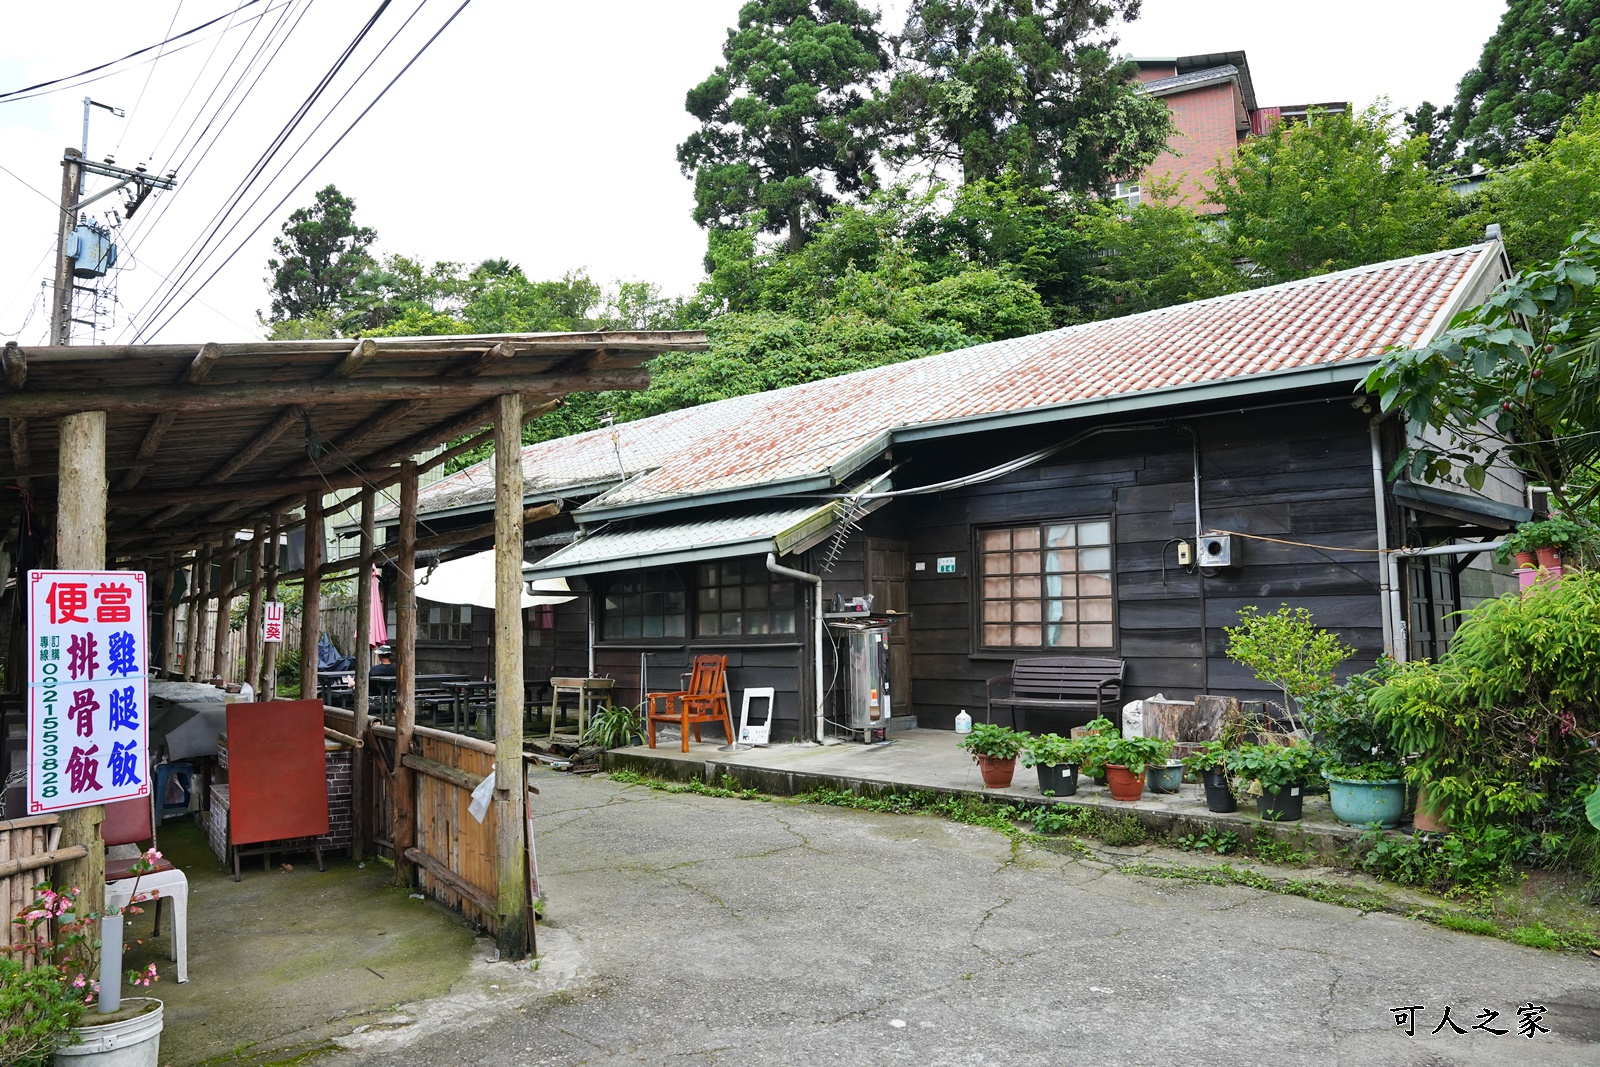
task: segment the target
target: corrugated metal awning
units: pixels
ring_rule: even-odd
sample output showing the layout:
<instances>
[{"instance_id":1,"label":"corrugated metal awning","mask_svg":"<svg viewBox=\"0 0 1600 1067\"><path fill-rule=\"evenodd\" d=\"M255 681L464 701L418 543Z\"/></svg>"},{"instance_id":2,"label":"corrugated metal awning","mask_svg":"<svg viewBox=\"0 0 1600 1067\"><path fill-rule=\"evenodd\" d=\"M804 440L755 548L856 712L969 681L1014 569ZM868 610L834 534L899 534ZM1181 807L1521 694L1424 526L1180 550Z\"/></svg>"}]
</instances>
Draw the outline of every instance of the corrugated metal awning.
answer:
<instances>
[{"instance_id":1,"label":"corrugated metal awning","mask_svg":"<svg viewBox=\"0 0 1600 1067\"><path fill-rule=\"evenodd\" d=\"M523 566L525 578L595 574L773 552L783 555L807 547L834 525L838 510L836 503L830 502L731 515L677 524L622 528L603 528L559 550L543 560Z\"/></svg>"}]
</instances>

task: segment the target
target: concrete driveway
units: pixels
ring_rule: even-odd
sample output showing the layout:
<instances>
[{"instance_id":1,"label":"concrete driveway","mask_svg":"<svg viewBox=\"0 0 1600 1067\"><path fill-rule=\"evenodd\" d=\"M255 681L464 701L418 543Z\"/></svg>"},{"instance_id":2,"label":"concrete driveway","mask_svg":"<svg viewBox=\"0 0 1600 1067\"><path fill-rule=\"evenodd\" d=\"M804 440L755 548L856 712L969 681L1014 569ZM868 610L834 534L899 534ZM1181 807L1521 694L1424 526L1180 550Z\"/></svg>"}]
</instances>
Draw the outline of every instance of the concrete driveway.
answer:
<instances>
[{"instance_id":1,"label":"concrete driveway","mask_svg":"<svg viewBox=\"0 0 1600 1067\"><path fill-rule=\"evenodd\" d=\"M537 973L482 963L453 998L413 1007L354 1037L326 1063L489 1066L541 1064L1240 1064L1593 1065L1600 1062L1600 958L1535 950L1398 918L1243 888L1151 879L1118 873L1106 857L1021 849L993 831L928 818L662 793L610 781L546 774L535 802L538 855L548 906ZM1530 1003L1548 1033L1519 1036L1517 1008ZM1417 1006L1411 1037L1391 1009ZM1446 1005L1462 1036L1446 1025L1434 1036Z\"/></svg>"}]
</instances>

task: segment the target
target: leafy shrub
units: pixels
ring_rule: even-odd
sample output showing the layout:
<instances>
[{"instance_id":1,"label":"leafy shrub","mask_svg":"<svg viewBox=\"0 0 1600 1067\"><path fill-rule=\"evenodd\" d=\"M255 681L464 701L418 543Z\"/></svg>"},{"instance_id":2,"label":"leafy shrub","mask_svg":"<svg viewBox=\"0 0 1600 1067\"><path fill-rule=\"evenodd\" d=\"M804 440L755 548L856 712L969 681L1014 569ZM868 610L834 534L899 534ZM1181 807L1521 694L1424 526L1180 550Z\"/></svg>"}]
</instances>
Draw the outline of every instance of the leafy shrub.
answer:
<instances>
[{"instance_id":1,"label":"leafy shrub","mask_svg":"<svg viewBox=\"0 0 1600 1067\"><path fill-rule=\"evenodd\" d=\"M1170 756L1173 748L1173 742L1165 739L1144 737L1118 737L1105 747L1103 757L1106 763L1126 767L1130 773L1136 776L1143 773L1148 765L1165 762Z\"/></svg>"},{"instance_id":2,"label":"leafy shrub","mask_svg":"<svg viewBox=\"0 0 1600 1067\"><path fill-rule=\"evenodd\" d=\"M1518 853L1525 861L1566 862L1576 850L1592 855L1598 838L1582 809L1600 773L1600 756L1589 742L1600 730L1600 573L1590 571L1484 603L1467 614L1441 661L1403 664L1369 697L1380 725L1390 731L1398 748L1414 755L1406 770L1407 779L1426 786L1437 812L1462 834L1482 836L1492 826L1514 831L1519 837Z\"/></svg>"},{"instance_id":3,"label":"leafy shrub","mask_svg":"<svg viewBox=\"0 0 1600 1067\"><path fill-rule=\"evenodd\" d=\"M41 966L25 971L17 961L0 958L0 1062L11 1067L49 1067L54 1052L78 1022L86 1008L83 996L71 988L60 970L51 966Z\"/></svg>"},{"instance_id":4,"label":"leafy shrub","mask_svg":"<svg viewBox=\"0 0 1600 1067\"><path fill-rule=\"evenodd\" d=\"M1465 831L1444 837L1400 836L1369 829L1361 838L1360 846L1366 849L1361 861L1363 869L1395 882L1449 892L1485 891L1510 874L1519 849L1513 833L1506 828L1489 827Z\"/></svg>"},{"instance_id":5,"label":"leafy shrub","mask_svg":"<svg viewBox=\"0 0 1600 1067\"><path fill-rule=\"evenodd\" d=\"M958 742L960 747L977 757L982 756L998 759L1013 759L1021 750L1028 735L994 723L980 723L974 725L969 733Z\"/></svg>"},{"instance_id":6,"label":"leafy shrub","mask_svg":"<svg viewBox=\"0 0 1600 1067\"><path fill-rule=\"evenodd\" d=\"M1395 748L1388 727L1379 723L1369 698L1394 671L1396 664L1386 659L1375 669L1349 678L1345 683L1322 690L1307 697L1305 701L1317 753L1328 776L1349 780L1370 781L1396 779L1401 775L1401 753Z\"/></svg>"},{"instance_id":7,"label":"leafy shrub","mask_svg":"<svg viewBox=\"0 0 1600 1067\"><path fill-rule=\"evenodd\" d=\"M301 673L300 652L299 648L285 648L280 646L275 662L277 684L280 691L285 690L299 691L301 684Z\"/></svg>"},{"instance_id":8,"label":"leafy shrub","mask_svg":"<svg viewBox=\"0 0 1600 1067\"><path fill-rule=\"evenodd\" d=\"M620 705L599 708L591 715L583 740L583 744L609 749L618 748L640 743L643 738L639 725L639 709Z\"/></svg>"},{"instance_id":9,"label":"leafy shrub","mask_svg":"<svg viewBox=\"0 0 1600 1067\"><path fill-rule=\"evenodd\" d=\"M1244 786L1251 782L1257 782L1264 793L1275 794L1289 787L1305 784L1315 773L1316 765L1315 755L1309 745L1246 744L1228 752L1225 758L1225 765L1230 775L1240 784L1235 786L1235 792L1245 792Z\"/></svg>"},{"instance_id":10,"label":"leafy shrub","mask_svg":"<svg viewBox=\"0 0 1600 1067\"><path fill-rule=\"evenodd\" d=\"M1240 609L1238 626L1223 628L1228 637L1227 656L1253 671L1257 679L1277 686L1284 695L1285 710L1293 715L1297 702L1332 685L1335 668L1352 654L1354 649L1343 644L1334 634L1315 626L1310 610L1281 604L1277 612L1262 615L1253 604Z\"/></svg>"},{"instance_id":11,"label":"leafy shrub","mask_svg":"<svg viewBox=\"0 0 1600 1067\"><path fill-rule=\"evenodd\" d=\"M1031 768L1038 766L1050 767L1078 764L1082 756L1082 746L1081 741L1064 737L1055 733L1027 736L1022 748L1021 762L1024 767Z\"/></svg>"}]
</instances>

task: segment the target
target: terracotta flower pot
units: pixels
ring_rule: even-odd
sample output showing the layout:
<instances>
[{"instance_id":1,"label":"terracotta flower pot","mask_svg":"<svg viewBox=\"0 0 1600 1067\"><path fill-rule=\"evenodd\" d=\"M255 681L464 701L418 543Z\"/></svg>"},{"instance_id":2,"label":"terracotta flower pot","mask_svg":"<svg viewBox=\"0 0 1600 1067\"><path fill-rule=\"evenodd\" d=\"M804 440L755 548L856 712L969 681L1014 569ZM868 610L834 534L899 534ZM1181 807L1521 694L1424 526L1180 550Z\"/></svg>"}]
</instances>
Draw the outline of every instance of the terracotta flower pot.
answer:
<instances>
[{"instance_id":1,"label":"terracotta flower pot","mask_svg":"<svg viewBox=\"0 0 1600 1067\"><path fill-rule=\"evenodd\" d=\"M1552 570L1561 567L1561 556L1559 548L1552 546L1546 546L1535 549L1538 564L1541 569Z\"/></svg>"},{"instance_id":2,"label":"terracotta flower pot","mask_svg":"<svg viewBox=\"0 0 1600 1067\"><path fill-rule=\"evenodd\" d=\"M1106 768L1108 785L1112 800L1130 802L1139 800L1145 788L1145 777L1143 773L1134 776L1126 766L1108 764Z\"/></svg>"},{"instance_id":3,"label":"terracotta flower pot","mask_svg":"<svg viewBox=\"0 0 1600 1067\"><path fill-rule=\"evenodd\" d=\"M1008 788L1012 783L1016 762L1016 757L1002 758L975 755L975 759L979 767L985 788L998 789Z\"/></svg>"},{"instance_id":4,"label":"terracotta flower pot","mask_svg":"<svg viewBox=\"0 0 1600 1067\"><path fill-rule=\"evenodd\" d=\"M1518 569L1533 569L1537 564L1537 556L1535 552L1531 551L1520 551L1515 553L1515 557Z\"/></svg>"},{"instance_id":5,"label":"terracotta flower pot","mask_svg":"<svg viewBox=\"0 0 1600 1067\"><path fill-rule=\"evenodd\" d=\"M1413 817L1413 826L1415 830L1423 832L1445 833L1450 831L1451 827L1443 817L1441 808L1434 805L1426 784L1418 788L1416 807Z\"/></svg>"}]
</instances>

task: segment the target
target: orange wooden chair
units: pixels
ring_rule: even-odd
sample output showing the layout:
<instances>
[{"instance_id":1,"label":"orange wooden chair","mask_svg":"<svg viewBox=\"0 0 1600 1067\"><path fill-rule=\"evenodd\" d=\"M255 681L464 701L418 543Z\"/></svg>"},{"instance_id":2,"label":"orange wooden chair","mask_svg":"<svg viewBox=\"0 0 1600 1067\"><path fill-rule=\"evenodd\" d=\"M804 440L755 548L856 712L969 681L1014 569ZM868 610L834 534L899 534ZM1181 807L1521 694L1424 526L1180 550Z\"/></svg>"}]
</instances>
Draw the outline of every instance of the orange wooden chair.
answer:
<instances>
[{"instance_id":1,"label":"orange wooden chair","mask_svg":"<svg viewBox=\"0 0 1600 1067\"><path fill-rule=\"evenodd\" d=\"M689 735L692 727L695 742L701 741L700 724L720 722L724 727L728 741L732 743L734 736L725 687L727 655L699 655L694 658L689 687L685 691L650 694L648 700L648 739L650 748L656 747L656 725L658 721L679 723L682 739L682 752L689 752Z\"/></svg>"}]
</instances>

